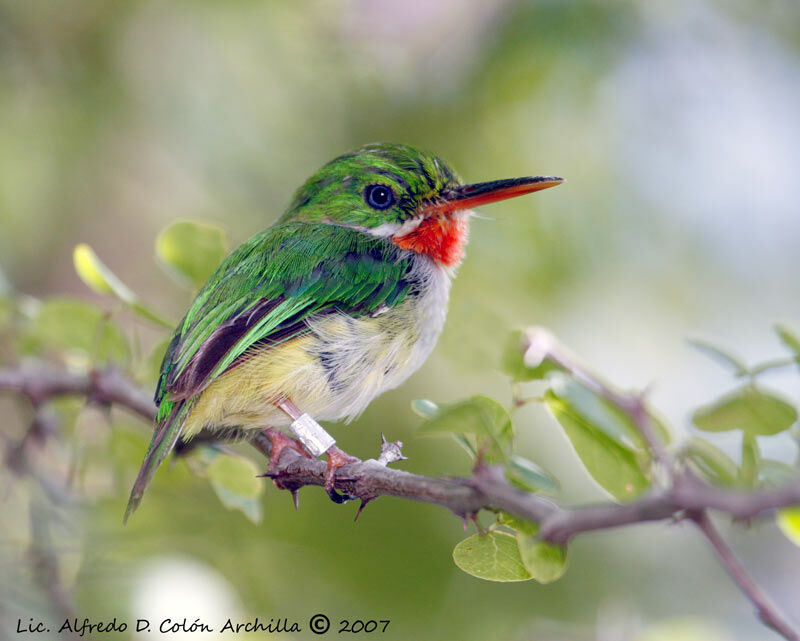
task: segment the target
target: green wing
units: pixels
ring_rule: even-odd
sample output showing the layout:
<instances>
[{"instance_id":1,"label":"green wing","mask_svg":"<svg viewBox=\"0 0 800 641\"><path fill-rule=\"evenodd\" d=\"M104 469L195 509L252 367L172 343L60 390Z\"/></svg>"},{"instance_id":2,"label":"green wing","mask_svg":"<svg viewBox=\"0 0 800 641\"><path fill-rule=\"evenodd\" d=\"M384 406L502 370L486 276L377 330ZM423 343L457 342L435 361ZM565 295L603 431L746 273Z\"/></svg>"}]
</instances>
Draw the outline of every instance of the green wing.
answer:
<instances>
[{"instance_id":1,"label":"green wing","mask_svg":"<svg viewBox=\"0 0 800 641\"><path fill-rule=\"evenodd\" d=\"M173 448L195 398L214 379L231 367L253 346L267 349L307 331L306 319L315 314L339 311L352 315L368 314L383 306L391 307L401 303L413 285L406 277L412 265L406 254L388 242L346 227L327 224L291 222L275 226L255 236L238 248L221 264L198 295L174 335L163 361L155 398L159 411L156 430L132 491L125 519L135 510L155 470Z\"/></svg>"},{"instance_id":2,"label":"green wing","mask_svg":"<svg viewBox=\"0 0 800 641\"><path fill-rule=\"evenodd\" d=\"M337 309L352 315L368 314L383 305L392 306L402 301L411 285L404 277L412 264L394 245L352 229L335 225L295 222L271 228L254 237L231 254L220 266L197 297L177 331L163 363L156 401L160 402L165 395L172 400L189 398L197 394L211 381L230 367L253 345L279 343L305 330L304 320L313 314Z\"/></svg>"}]
</instances>

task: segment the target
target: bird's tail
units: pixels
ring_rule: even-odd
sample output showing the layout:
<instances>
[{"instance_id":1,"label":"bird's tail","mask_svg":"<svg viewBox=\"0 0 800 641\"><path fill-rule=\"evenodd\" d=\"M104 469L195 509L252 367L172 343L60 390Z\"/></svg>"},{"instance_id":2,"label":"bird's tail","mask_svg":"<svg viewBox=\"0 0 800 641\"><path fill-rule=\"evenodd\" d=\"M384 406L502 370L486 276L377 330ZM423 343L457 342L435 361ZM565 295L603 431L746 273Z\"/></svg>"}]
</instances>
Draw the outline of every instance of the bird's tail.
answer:
<instances>
[{"instance_id":1,"label":"bird's tail","mask_svg":"<svg viewBox=\"0 0 800 641\"><path fill-rule=\"evenodd\" d=\"M190 400L169 401L164 399L159 408L159 420L149 447L130 495L123 521L124 524L136 510L147 487L161 462L166 458L173 449L182 432L185 420L193 404Z\"/></svg>"}]
</instances>

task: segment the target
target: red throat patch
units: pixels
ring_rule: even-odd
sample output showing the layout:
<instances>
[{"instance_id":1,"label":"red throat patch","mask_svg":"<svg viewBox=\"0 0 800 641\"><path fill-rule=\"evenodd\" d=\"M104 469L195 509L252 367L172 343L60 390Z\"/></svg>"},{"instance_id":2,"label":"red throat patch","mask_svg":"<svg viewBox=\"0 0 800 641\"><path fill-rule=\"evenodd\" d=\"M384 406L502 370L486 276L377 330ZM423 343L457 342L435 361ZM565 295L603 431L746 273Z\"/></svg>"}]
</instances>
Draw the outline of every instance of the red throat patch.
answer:
<instances>
[{"instance_id":1,"label":"red throat patch","mask_svg":"<svg viewBox=\"0 0 800 641\"><path fill-rule=\"evenodd\" d=\"M411 250L427 255L447 267L454 267L460 262L463 256L463 248L466 242L468 234L468 223L466 217L462 216L454 217L447 214L424 219L416 229L402 236L394 238L393 241L399 248Z\"/></svg>"}]
</instances>

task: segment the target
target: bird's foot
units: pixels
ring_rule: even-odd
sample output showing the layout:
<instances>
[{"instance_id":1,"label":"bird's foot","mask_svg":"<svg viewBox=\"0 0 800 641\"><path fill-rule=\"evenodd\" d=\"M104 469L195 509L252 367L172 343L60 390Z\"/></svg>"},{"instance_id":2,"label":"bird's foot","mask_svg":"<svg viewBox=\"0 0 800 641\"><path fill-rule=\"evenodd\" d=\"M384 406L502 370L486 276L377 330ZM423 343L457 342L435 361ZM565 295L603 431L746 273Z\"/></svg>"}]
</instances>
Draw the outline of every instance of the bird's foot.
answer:
<instances>
[{"instance_id":1,"label":"bird's foot","mask_svg":"<svg viewBox=\"0 0 800 641\"><path fill-rule=\"evenodd\" d=\"M327 467L324 479L324 488L333 502L340 504L356 498L348 494L341 494L334 488L335 476L338 469L346 465L353 463L360 462L358 458L351 456L335 446L331 446L327 451Z\"/></svg>"},{"instance_id":2,"label":"bird's foot","mask_svg":"<svg viewBox=\"0 0 800 641\"><path fill-rule=\"evenodd\" d=\"M306 450L300 442L295 439L290 437L279 430L272 428L268 428L262 431L269 439L272 444L272 452L270 455L270 466L272 467L273 463L277 463L284 449L289 448L308 458L313 458L310 453Z\"/></svg>"},{"instance_id":3,"label":"bird's foot","mask_svg":"<svg viewBox=\"0 0 800 641\"><path fill-rule=\"evenodd\" d=\"M272 450L269 457L269 464L267 472L263 475L272 479L274 484L280 489L286 489L291 491L296 508L298 504L298 499L297 492L299 488L292 484L284 482L278 469L278 464L282 454L287 449L294 451L307 458L313 458L305 449L300 442L288 436L279 430L271 428L263 430L263 434L269 439L272 445Z\"/></svg>"}]
</instances>

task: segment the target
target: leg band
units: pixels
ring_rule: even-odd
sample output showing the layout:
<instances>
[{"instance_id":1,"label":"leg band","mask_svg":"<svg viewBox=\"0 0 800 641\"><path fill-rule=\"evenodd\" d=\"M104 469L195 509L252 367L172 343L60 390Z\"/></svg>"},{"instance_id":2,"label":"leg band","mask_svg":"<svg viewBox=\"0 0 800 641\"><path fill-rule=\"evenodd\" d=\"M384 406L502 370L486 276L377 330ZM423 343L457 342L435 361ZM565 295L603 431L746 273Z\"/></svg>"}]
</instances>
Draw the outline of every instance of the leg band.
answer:
<instances>
[{"instance_id":1,"label":"leg band","mask_svg":"<svg viewBox=\"0 0 800 641\"><path fill-rule=\"evenodd\" d=\"M309 452L315 457L319 457L335 444L335 440L328 434L326 430L309 415L304 413L291 423L290 428L292 432Z\"/></svg>"}]
</instances>

